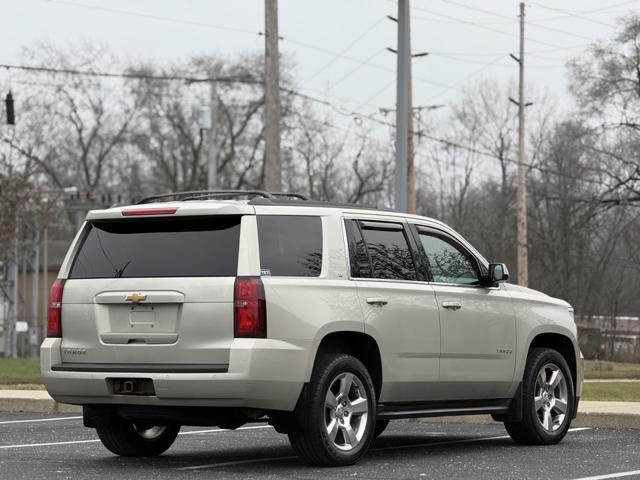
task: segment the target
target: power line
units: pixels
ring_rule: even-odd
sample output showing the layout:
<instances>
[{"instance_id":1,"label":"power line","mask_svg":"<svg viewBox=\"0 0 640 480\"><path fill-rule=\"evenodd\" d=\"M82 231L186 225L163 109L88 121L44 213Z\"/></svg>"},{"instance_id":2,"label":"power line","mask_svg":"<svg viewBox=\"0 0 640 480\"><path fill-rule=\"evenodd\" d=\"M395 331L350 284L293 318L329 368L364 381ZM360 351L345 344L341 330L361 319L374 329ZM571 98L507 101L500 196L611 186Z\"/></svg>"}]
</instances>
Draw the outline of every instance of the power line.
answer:
<instances>
[{"instance_id":1,"label":"power line","mask_svg":"<svg viewBox=\"0 0 640 480\"><path fill-rule=\"evenodd\" d=\"M482 65L487 65L487 62L482 61L478 61L465 58L460 58L455 55L446 54L430 53L434 56L441 57L452 60L462 63ZM564 68L566 64L562 63L563 64L553 64L527 65L527 68ZM495 59L490 62L496 67L503 68L513 68L513 64L507 65L494 63ZM499 56L498 59L502 59L507 57L506 53ZM552 60L558 60L557 58Z\"/></svg>"},{"instance_id":2,"label":"power line","mask_svg":"<svg viewBox=\"0 0 640 480\"><path fill-rule=\"evenodd\" d=\"M352 118L357 118L384 126L395 128L395 124L373 117L374 114L368 115L353 110L343 109L334 105L329 101L291 90L287 90L287 92L333 109L337 114ZM518 165L518 160L506 157L501 157L491 152L486 151L454 141L425 133L426 132L418 131L413 133L419 137L434 141L449 147L467 151L479 155L507 162L508 163ZM602 181L572 175L552 169L532 164L524 163L527 168L550 174L597 185L602 186ZM336 126L335 128L341 128Z\"/></svg>"},{"instance_id":3,"label":"power line","mask_svg":"<svg viewBox=\"0 0 640 480\"><path fill-rule=\"evenodd\" d=\"M361 62L355 67L337 80L330 84L329 90L331 90L348 78L364 66L371 60L384 53L384 50L379 50Z\"/></svg>"},{"instance_id":4,"label":"power line","mask_svg":"<svg viewBox=\"0 0 640 480\"><path fill-rule=\"evenodd\" d=\"M493 66L500 60L506 56L501 55L488 62L483 64L481 68L475 70L457 82L453 83L449 88L443 89L443 90L428 98L427 102L430 102L448 92L472 78L476 76L492 66Z\"/></svg>"},{"instance_id":5,"label":"power line","mask_svg":"<svg viewBox=\"0 0 640 480\"><path fill-rule=\"evenodd\" d=\"M140 75L125 73L86 71L70 69L62 69L47 67L36 67L20 65L10 65L0 64L0 67L17 69L41 73L49 73L106 77L129 78L145 80L185 81L208 82L216 80L215 78L194 77L178 75ZM387 127L395 128L395 124L374 117L375 113L368 115L361 112L340 107L326 100L285 87L280 87L281 91L325 106L330 108L338 114L342 116L368 121ZM463 150L483 156L505 161L509 163L518 164L518 160L507 158L502 158L490 152L484 151L461 143L438 137L418 131L413 133L417 136L434 141L449 147ZM551 169L530 164L526 164L527 168L593 184L602 185L601 181L571 175ZM242 79L236 83L245 83ZM255 81L249 83L263 83ZM386 84L385 89L390 86Z\"/></svg>"},{"instance_id":6,"label":"power line","mask_svg":"<svg viewBox=\"0 0 640 480\"><path fill-rule=\"evenodd\" d=\"M384 18L380 18L365 30L336 55L332 59L311 75L307 79L302 82L306 83L314 79L321 73L331 66L338 60L342 58L345 54L379 25L386 19Z\"/></svg>"},{"instance_id":7,"label":"power line","mask_svg":"<svg viewBox=\"0 0 640 480\"><path fill-rule=\"evenodd\" d=\"M9 64L0 64L0 68L2 68L33 72L87 76L98 77L149 80L181 81L190 82L209 82L214 81L226 83L260 83L255 78L248 76L232 76L210 77L196 77L180 75L157 75L138 73L131 73L125 72L119 73L84 70L38 66L32 66Z\"/></svg>"},{"instance_id":8,"label":"power line","mask_svg":"<svg viewBox=\"0 0 640 480\"><path fill-rule=\"evenodd\" d=\"M538 7L548 10L562 13L571 18L575 18L590 22L592 23L609 27L615 27L612 24L598 20L587 17L580 14L570 12L565 10L547 6L537 2L529 1L529 3ZM535 23L534 21L529 23Z\"/></svg>"},{"instance_id":9,"label":"power line","mask_svg":"<svg viewBox=\"0 0 640 480\"><path fill-rule=\"evenodd\" d=\"M514 38L519 38L518 35L498 29L479 24L477 22L469 21L455 17L430 10L420 7L413 6L412 9L420 11L445 18L458 20L462 23L497 33ZM528 38L528 41L534 43L545 46L554 48L556 50L569 50L577 48L582 48L589 45L582 45L569 47L565 47L555 44L530 38ZM413 18L420 20L429 20L422 17L414 15Z\"/></svg>"},{"instance_id":10,"label":"power line","mask_svg":"<svg viewBox=\"0 0 640 480\"><path fill-rule=\"evenodd\" d=\"M178 19L162 16L146 14L125 10L89 5L69 0L48 0L55 3L79 7L91 10L96 10L149 19L189 25L254 35L263 35L263 32L255 31L233 27L229 27L202 22ZM349 61L385 72L395 73L394 69L364 61L354 57L342 54L326 48L288 37L279 37L282 41L334 57L339 57ZM419 77L413 77L424 83L440 87L446 87L446 85L432 80Z\"/></svg>"},{"instance_id":11,"label":"power line","mask_svg":"<svg viewBox=\"0 0 640 480\"><path fill-rule=\"evenodd\" d=\"M594 9L586 10L576 12L572 12L555 9L552 9L564 13L563 15L539 18L534 20L529 20L529 23L534 23L538 24L553 21L561 20L573 17L581 17L586 20L599 21L583 16L596 13L608 13L608 11L619 6L627 5L633 3L637 3L638 0L628 0L620 3ZM475 23L479 25L513 25L513 19L503 21L476 21ZM450 20L432 19L422 18L426 21L431 21L446 24L457 24L466 23L466 20ZM602 22L603 25L612 26L603 22ZM538 5L544 8L548 8L544 6ZM534 2L528 2L534 4Z\"/></svg>"},{"instance_id":12,"label":"power line","mask_svg":"<svg viewBox=\"0 0 640 480\"><path fill-rule=\"evenodd\" d=\"M441 2L446 3L474 11L491 15L500 18L511 20L511 17L493 11L464 4L455 0L440 0ZM551 27L544 25L536 24L532 24L536 27L570 36L589 41L593 40L592 38L570 32L564 30ZM529 42L534 40L528 39Z\"/></svg>"},{"instance_id":13,"label":"power line","mask_svg":"<svg viewBox=\"0 0 640 480\"><path fill-rule=\"evenodd\" d=\"M207 23L203 22L188 20L178 19L170 17L148 14L113 8L94 5L88 5L80 2L76 2L69 0L48 0L49 2L54 3L78 7L90 10L100 11L119 14L129 16L169 22L220 30L224 31L255 35L259 34L259 32L237 27L232 27Z\"/></svg>"}]
</instances>

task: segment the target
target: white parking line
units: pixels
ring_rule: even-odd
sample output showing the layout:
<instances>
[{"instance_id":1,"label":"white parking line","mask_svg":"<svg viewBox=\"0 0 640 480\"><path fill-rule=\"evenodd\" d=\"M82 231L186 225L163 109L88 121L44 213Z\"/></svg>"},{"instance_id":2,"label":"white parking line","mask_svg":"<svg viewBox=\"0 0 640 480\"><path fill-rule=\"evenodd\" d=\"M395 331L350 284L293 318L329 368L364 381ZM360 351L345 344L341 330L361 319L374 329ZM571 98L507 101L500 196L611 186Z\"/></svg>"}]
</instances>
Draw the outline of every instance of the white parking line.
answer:
<instances>
[{"instance_id":1,"label":"white parking line","mask_svg":"<svg viewBox=\"0 0 640 480\"><path fill-rule=\"evenodd\" d=\"M20 420L4 421L0 421L0 425L3 424L8 424L29 423L38 422L59 421L70 420L81 419L83 416L75 416L71 417L66 417L48 418L36 419Z\"/></svg>"},{"instance_id":2,"label":"white parking line","mask_svg":"<svg viewBox=\"0 0 640 480\"><path fill-rule=\"evenodd\" d=\"M9 449L35 447L52 446L78 444L95 443L101 441L98 439L92 439L88 440L67 441L59 442L37 443L32 444L28 444L6 445L0 446L0 449ZM221 429L217 428L215 429L200 430L180 432L179 435L190 435L210 433L230 432L234 430ZM273 428L267 424L259 426L241 427L235 430L243 430L256 429Z\"/></svg>"},{"instance_id":3,"label":"white parking line","mask_svg":"<svg viewBox=\"0 0 640 480\"><path fill-rule=\"evenodd\" d=\"M629 471L603 475L597 476L583 477L574 480L602 480L618 478L633 476L638 475L640 476L640 470L636 470L634 471Z\"/></svg>"},{"instance_id":4,"label":"white parking line","mask_svg":"<svg viewBox=\"0 0 640 480\"><path fill-rule=\"evenodd\" d=\"M28 444L8 445L0 446L0 449L10 449L32 447L52 446L63 445L78 444L93 443L101 441L97 439L92 439L90 440L68 441L60 442L40 443L32 444Z\"/></svg>"},{"instance_id":5,"label":"white parking line","mask_svg":"<svg viewBox=\"0 0 640 480\"><path fill-rule=\"evenodd\" d=\"M369 452L387 451L401 449L448 445L470 443L494 440L507 439L511 437L508 435L502 435L500 436L486 437L465 439L440 442L428 442L420 444L406 445L397 445L385 447L373 448ZM210 468L216 468L235 465L239 465L266 462L274 462L295 459L299 457L292 455L290 456L256 458L243 460L214 463L202 465L183 467L178 468L177 470L196 470ZM580 427L569 429L569 432L577 432L591 429L586 427ZM433 435L440 435L440 433L432 434ZM588 480L586 479L575 479L578 480Z\"/></svg>"}]
</instances>

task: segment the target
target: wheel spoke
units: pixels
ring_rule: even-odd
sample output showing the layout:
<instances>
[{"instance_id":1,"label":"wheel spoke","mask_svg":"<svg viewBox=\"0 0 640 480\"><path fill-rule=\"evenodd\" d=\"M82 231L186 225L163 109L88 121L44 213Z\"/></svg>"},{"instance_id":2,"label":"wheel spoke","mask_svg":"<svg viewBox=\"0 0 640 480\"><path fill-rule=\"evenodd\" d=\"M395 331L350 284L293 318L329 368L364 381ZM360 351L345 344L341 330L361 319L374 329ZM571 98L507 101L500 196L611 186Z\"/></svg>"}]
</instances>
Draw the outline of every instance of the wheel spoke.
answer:
<instances>
[{"instance_id":1,"label":"wheel spoke","mask_svg":"<svg viewBox=\"0 0 640 480\"><path fill-rule=\"evenodd\" d=\"M335 442L336 437L339 430L339 423L337 419L333 418L332 417L331 423L327 426L327 430L329 437L333 443L334 442Z\"/></svg>"},{"instance_id":2,"label":"wheel spoke","mask_svg":"<svg viewBox=\"0 0 640 480\"><path fill-rule=\"evenodd\" d=\"M558 412L562 414L566 414L567 408L567 403L564 401L560 399L556 398L555 401L554 409Z\"/></svg>"},{"instance_id":3,"label":"wheel spoke","mask_svg":"<svg viewBox=\"0 0 640 480\"><path fill-rule=\"evenodd\" d=\"M536 396L535 398L534 396L535 410L537 412L544 406L544 402L542 396Z\"/></svg>"},{"instance_id":4,"label":"wheel spoke","mask_svg":"<svg viewBox=\"0 0 640 480\"><path fill-rule=\"evenodd\" d=\"M547 382L546 377L546 372L544 368L542 369L541 369L538 375L538 379L537 381L540 387L540 389L544 389L545 386Z\"/></svg>"},{"instance_id":5,"label":"wheel spoke","mask_svg":"<svg viewBox=\"0 0 640 480\"><path fill-rule=\"evenodd\" d=\"M352 414L360 415L368 412L368 403L366 398L361 397L356 400L352 402L351 403L350 412L351 410Z\"/></svg>"},{"instance_id":6,"label":"wheel spoke","mask_svg":"<svg viewBox=\"0 0 640 480\"><path fill-rule=\"evenodd\" d=\"M351 447L355 447L358 442L356 435L356 433L353 429L349 423L341 428L344 434L345 440Z\"/></svg>"},{"instance_id":7,"label":"wheel spoke","mask_svg":"<svg viewBox=\"0 0 640 480\"><path fill-rule=\"evenodd\" d=\"M558 370L553 370L551 375L547 383L547 384L551 390L555 389L559 382L561 378L561 372Z\"/></svg>"},{"instance_id":8,"label":"wheel spoke","mask_svg":"<svg viewBox=\"0 0 640 480\"><path fill-rule=\"evenodd\" d=\"M325 399L325 406L326 408L335 409L338 403L337 399L335 395L331 390L332 389L328 389Z\"/></svg>"},{"instance_id":9,"label":"wheel spoke","mask_svg":"<svg viewBox=\"0 0 640 480\"><path fill-rule=\"evenodd\" d=\"M546 409L545 409L543 413L543 423L542 421L543 427L547 430L551 430L552 420L551 414L550 410Z\"/></svg>"},{"instance_id":10,"label":"wheel spoke","mask_svg":"<svg viewBox=\"0 0 640 480\"><path fill-rule=\"evenodd\" d=\"M341 400L345 400L349 398L349 393L351 389L353 381L354 375L350 373L346 373L340 380L340 386L339 395Z\"/></svg>"}]
</instances>

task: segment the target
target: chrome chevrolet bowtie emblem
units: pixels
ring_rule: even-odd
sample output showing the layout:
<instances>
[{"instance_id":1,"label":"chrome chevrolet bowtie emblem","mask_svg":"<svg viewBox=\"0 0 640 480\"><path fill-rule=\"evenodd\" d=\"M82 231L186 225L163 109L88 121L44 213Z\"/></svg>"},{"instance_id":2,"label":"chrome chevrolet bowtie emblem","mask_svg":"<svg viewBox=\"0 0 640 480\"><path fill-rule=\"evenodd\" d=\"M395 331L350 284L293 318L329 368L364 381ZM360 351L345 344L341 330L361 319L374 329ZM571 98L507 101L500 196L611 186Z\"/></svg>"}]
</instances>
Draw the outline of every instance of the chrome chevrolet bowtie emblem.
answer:
<instances>
[{"instance_id":1,"label":"chrome chevrolet bowtie emblem","mask_svg":"<svg viewBox=\"0 0 640 480\"><path fill-rule=\"evenodd\" d=\"M133 302L140 302L145 301L147 297L148 296L137 293L132 293L126 297L126 301Z\"/></svg>"}]
</instances>

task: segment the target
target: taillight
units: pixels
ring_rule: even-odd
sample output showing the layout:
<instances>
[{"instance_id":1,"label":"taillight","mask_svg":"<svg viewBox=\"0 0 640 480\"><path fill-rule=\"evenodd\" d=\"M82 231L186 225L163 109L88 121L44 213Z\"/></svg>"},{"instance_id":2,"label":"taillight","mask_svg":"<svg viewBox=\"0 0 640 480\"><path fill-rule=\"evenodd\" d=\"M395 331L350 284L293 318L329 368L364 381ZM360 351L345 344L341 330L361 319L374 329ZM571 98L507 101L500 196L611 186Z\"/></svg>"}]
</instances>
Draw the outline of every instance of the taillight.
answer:
<instances>
[{"instance_id":1,"label":"taillight","mask_svg":"<svg viewBox=\"0 0 640 480\"><path fill-rule=\"evenodd\" d=\"M234 335L237 339L238 337L253 338L266 338L267 321L266 320L266 308L264 287L260 277L237 277L234 286Z\"/></svg>"},{"instance_id":2,"label":"taillight","mask_svg":"<svg viewBox=\"0 0 640 480\"><path fill-rule=\"evenodd\" d=\"M61 313L62 299L65 280L63 279L58 279L53 284L50 291L48 308L47 327L47 337L62 337L61 320Z\"/></svg>"}]
</instances>

